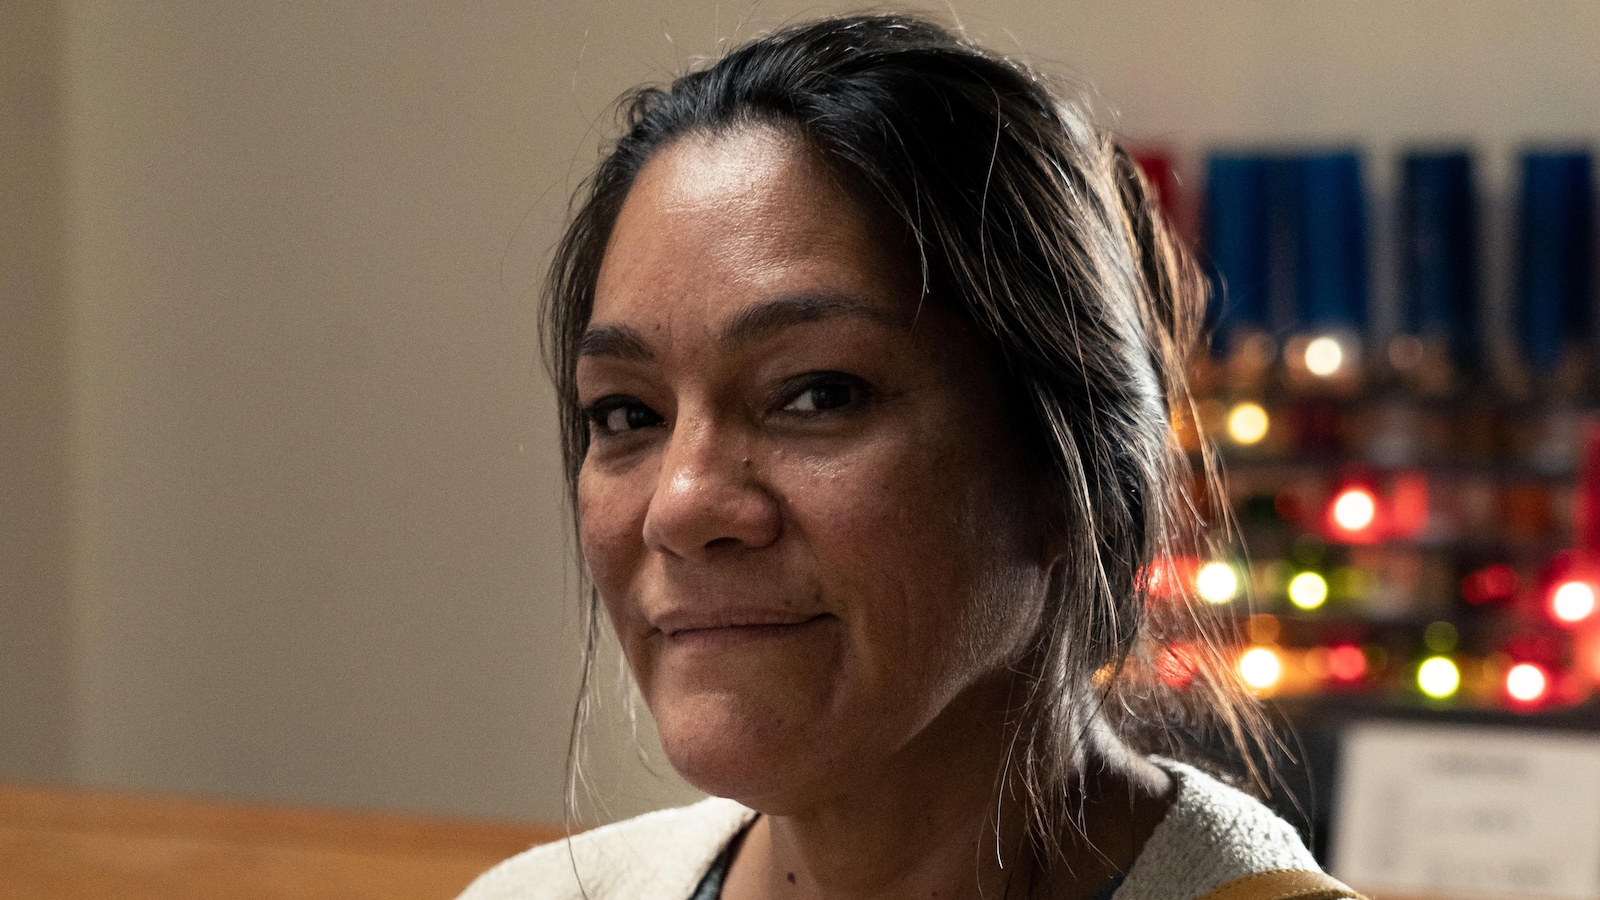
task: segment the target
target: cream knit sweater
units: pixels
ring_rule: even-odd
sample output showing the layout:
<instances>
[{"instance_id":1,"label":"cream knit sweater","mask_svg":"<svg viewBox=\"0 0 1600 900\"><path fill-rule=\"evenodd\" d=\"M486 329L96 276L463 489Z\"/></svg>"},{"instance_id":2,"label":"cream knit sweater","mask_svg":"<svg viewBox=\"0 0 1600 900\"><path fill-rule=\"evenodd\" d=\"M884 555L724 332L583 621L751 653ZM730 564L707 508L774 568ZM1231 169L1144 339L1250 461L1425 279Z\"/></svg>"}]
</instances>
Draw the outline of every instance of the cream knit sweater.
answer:
<instances>
[{"instance_id":1,"label":"cream knit sweater","mask_svg":"<svg viewBox=\"0 0 1600 900\"><path fill-rule=\"evenodd\" d=\"M755 813L730 800L710 799L688 807L652 813L530 850L504 862L478 878L458 900L633 900L687 900L720 851ZM1319 869L1293 828L1255 800L1189 766L1166 760L1155 760L1180 782L1178 796L1127 874L1112 900L1193 900L1230 881L1253 873L1283 869Z\"/></svg>"}]
</instances>

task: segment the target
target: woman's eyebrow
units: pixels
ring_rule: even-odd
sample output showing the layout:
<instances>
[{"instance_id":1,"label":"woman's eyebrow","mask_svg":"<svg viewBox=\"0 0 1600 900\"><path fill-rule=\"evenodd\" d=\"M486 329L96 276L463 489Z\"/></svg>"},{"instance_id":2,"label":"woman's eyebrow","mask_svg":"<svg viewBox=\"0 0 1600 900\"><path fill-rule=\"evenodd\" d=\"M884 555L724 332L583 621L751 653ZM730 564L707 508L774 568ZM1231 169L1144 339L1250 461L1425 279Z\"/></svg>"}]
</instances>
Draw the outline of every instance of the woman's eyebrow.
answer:
<instances>
[{"instance_id":1,"label":"woman's eyebrow","mask_svg":"<svg viewBox=\"0 0 1600 900\"><path fill-rule=\"evenodd\" d=\"M655 354L638 330L626 325L618 324L592 327L585 331L577 343L577 357L607 357L636 362L649 362L655 359Z\"/></svg>"},{"instance_id":2,"label":"woman's eyebrow","mask_svg":"<svg viewBox=\"0 0 1600 900\"><path fill-rule=\"evenodd\" d=\"M867 318L889 327L902 328L906 325L887 310L848 294L822 293L803 293L784 296L754 304L741 310L722 328L721 341L726 345L735 346L752 343L788 327L830 318L850 316Z\"/></svg>"},{"instance_id":3,"label":"woman's eyebrow","mask_svg":"<svg viewBox=\"0 0 1600 900\"><path fill-rule=\"evenodd\" d=\"M826 293L802 293L783 296L751 305L734 315L721 331L720 342L731 347L749 344L792 326L838 317L862 317L889 327L900 328L906 327L892 313L851 295ZM637 362L651 362L657 357L639 330L625 324L611 324L591 327L577 341L577 357L604 357Z\"/></svg>"}]
</instances>

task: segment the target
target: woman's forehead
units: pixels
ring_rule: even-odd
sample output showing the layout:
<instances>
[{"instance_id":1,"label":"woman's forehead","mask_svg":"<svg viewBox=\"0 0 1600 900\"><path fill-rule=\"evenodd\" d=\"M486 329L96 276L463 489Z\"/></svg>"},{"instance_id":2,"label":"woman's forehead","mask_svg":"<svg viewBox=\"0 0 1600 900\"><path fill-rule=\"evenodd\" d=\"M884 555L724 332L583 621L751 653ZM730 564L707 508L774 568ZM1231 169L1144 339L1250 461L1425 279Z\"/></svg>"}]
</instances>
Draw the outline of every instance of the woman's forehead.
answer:
<instances>
[{"instance_id":1,"label":"woman's forehead","mask_svg":"<svg viewBox=\"0 0 1600 900\"><path fill-rule=\"evenodd\" d=\"M918 295L907 260L858 201L848 193L817 152L798 136L772 127L754 126L708 135L689 135L666 146L641 170L616 221L597 281L592 323L622 320L661 325L694 320L711 328L739 314L741 307L789 295L842 296L910 316Z\"/></svg>"}]
</instances>

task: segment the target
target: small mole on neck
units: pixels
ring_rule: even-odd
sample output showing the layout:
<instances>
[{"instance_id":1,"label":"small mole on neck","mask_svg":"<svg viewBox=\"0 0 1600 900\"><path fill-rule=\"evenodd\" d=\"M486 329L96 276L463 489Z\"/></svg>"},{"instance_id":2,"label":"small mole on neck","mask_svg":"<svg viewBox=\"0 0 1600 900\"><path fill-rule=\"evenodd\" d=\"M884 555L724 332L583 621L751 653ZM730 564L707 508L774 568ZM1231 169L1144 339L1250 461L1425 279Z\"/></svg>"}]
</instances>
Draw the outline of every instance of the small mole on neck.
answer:
<instances>
[{"instance_id":1,"label":"small mole on neck","mask_svg":"<svg viewBox=\"0 0 1600 900\"><path fill-rule=\"evenodd\" d=\"M787 881L792 884L796 882L796 878L794 872L788 872L787 875Z\"/></svg>"}]
</instances>

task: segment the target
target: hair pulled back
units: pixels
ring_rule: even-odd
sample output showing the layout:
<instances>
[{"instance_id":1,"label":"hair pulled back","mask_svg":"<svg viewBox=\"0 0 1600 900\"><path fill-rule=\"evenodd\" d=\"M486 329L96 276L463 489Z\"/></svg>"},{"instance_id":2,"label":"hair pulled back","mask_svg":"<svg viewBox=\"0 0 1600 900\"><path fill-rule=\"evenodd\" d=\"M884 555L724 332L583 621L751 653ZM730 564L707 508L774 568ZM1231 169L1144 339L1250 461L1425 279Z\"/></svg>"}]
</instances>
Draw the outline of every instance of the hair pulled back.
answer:
<instances>
[{"instance_id":1,"label":"hair pulled back","mask_svg":"<svg viewBox=\"0 0 1600 900\"><path fill-rule=\"evenodd\" d=\"M1156 597L1150 576L1164 560L1196 552L1206 540L1191 494L1192 469L1171 424L1190 413L1184 366L1201 335L1206 283L1167 228L1134 161L1078 109L1055 96L1040 75L927 22L898 15L863 15L805 23L759 38L663 88L642 88L623 100L626 128L579 195L549 275L545 350L556 383L569 492L574 492L589 438L575 386L576 348L592 313L596 282L611 231L635 177L654 154L676 138L757 125L794 129L847 177L863 201L904 226L929 298L963 312L1003 366L1002 385L1018 413L1021 442L1038 465L1044 516L1070 551L1038 631L1033 685L1012 757L1034 820L1046 836L1063 822L1073 777L1082 777L1079 751L1100 724L1140 752L1182 753L1199 726L1217 726L1248 769L1262 721L1220 657L1215 624L1185 591ZM1181 691L1159 675L1175 653L1191 679ZM591 649L596 604L590 599Z\"/></svg>"}]
</instances>

